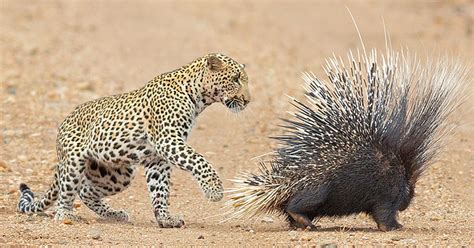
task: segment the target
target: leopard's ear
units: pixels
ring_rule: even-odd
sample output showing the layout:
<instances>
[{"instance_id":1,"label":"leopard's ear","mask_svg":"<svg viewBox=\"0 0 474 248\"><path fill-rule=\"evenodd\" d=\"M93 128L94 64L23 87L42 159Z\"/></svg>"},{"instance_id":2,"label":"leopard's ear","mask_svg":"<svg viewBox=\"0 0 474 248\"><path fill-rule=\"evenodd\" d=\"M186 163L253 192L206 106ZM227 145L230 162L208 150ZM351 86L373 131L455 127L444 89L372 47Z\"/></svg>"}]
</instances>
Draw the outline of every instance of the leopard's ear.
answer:
<instances>
[{"instance_id":1,"label":"leopard's ear","mask_svg":"<svg viewBox=\"0 0 474 248\"><path fill-rule=\"evenodd\" d=\"M206 58L207 62L207 66L210 70L214 71L218 71L221 70L225 67L224 62L220 59L214 54L211 54Z\"/></svg>"}]
</instances>

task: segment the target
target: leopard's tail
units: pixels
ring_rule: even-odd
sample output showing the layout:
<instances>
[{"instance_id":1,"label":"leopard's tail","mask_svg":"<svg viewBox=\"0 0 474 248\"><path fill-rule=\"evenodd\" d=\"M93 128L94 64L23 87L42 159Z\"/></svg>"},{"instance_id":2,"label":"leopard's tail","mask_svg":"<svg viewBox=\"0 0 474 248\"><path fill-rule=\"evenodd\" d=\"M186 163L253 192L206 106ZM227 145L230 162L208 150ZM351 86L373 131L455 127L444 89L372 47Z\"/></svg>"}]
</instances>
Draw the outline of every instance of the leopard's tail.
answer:
<instances>
[{"instance_id":1,"label":"leopard's tail","mask_svg":"<svg viewBox=\"0 0 474 248\"><path fill-rule=\"evenodd\" d=\"M58 197L59 189L59 171L57 167L55 172L53 181L49 189L41 196L35 199L35 195L31 190L25 183L21 183L19 187L20 193L21 195L18 204L17 208L19 212L25 213L29 213L42 212L52 205L56 201Z\"/></svg>"}]
</instances>

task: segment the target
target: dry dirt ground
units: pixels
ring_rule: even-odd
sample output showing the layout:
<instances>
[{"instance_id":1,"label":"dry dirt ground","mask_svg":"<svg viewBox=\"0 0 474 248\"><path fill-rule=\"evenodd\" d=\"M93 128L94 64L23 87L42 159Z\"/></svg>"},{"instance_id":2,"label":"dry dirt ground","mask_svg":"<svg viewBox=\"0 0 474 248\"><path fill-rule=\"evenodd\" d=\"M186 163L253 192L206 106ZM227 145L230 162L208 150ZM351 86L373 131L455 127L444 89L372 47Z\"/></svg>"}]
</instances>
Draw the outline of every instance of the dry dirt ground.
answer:
<instances>
[{"instance_id":1,"label":"dry dirt ground","mask_svg":"<svg viewBox=\"0 0 474 248\"><path fill-rule=\"evenodd\" d=\"M182 229L159 229L155 223L141 168L130 189L108 200L114 207L128 209L132 219L130 223L108 223L97 219L91 211L77 201L77 213L87 219L87 223L64 224L55 222L47 215L22 215L15 211L19 182L27 182L38 194L46 189L53 173L52 168L56 161L55 142L57 128L63 119L76 105L89 100L138 88L156 75L169 71L209 52L222 52L247 65L253 101L247 110L236 116L219 104L213 105L202 114L190 138L190 144L211 161L224 179L230 179L243 170L257 170L252 158L270 151L275 145L267 136L278 134L278 117L287 117L286 111L291 109L284 94L302 97L301 71L310 70L321 76L324 58L334 53L342 55L358 46L358 38L345 6L351 9L363 34L366 46L383 48L384 40L382 20L383 16L395 47L404 46L423 57L433 53L456 57L473 65L473 4L466 1L365 1L352 2L326 1L234 2L198 1L192 2L124 1L36 1L0 0L0 245L167 245L243 246L353 244L437 245L472 246L473 225L474 133L473 98L469 98L456 114L459 118L457 131L441 160L433 165L418 185L416 198L408 210L400 214L400 221L406 226L402 230L384 233L377 231L374 222L365 215L320 220L320 230L314 232L292 231L276 216L244 222L220 223L223 202L213 203L206 201L195 182L188 173L176 169L172 175L171 212L183 214L188 225ZM225 181L225 188L231 186L231 182Z\"/></svg>"}]
</instances>

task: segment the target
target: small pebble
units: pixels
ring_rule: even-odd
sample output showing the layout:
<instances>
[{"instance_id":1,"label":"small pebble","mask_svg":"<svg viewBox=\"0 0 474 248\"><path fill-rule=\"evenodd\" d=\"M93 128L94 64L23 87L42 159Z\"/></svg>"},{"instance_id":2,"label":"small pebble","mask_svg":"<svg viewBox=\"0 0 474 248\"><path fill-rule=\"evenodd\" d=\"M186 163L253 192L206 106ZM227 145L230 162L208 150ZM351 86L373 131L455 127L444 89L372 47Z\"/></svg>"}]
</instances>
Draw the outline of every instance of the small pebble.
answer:
<instances>
[{"instance_id":1,"label":"small pebble","mask_svg":"<svg viewBox=\"0 0 474 248\"><path fill-rule=\"evenodd\" d=\"M1 161L0 162L0 172L10 172L11 170L6 163L7 162Z\"/></svg>"},{"instance_id":2,"label":"small pebble","mask_svg":"<svg viewBox=\"0 0 474 248\"><path fill-rule=\"evenodd\" d=\"M416 243L417 241L413 239L403 239L402 241L405 243Z\"/></svg>"},{"instance_id":3,"label":"small pebble","mask_svg":"<svg viewBox=\"0 0 474 248\"><path fill-rule=\"evenodd\" d=\"M28 215L27 219L25 220L28 221L33 221L33 216L32 215Z\"/></svg>"},{"instance_id":4,"label":"small pebble","mask_svg":"<svg viewBox=\"0 0 474 248\"><path fill-rule=\"evenodd\" d=\"M204 236L203 235L199 235L198 238L199 239L204 239Z\"/></svg>"},{"instance_id":5,"label":"small pebble","mask_svg":"<svg viewBox=\"0 0 474 248\"><path fill-rule=\"evenodd\" d=\"M288 234L290 237L290 241L296 241L298 240L297 236L297 232L293 230L288 233Z\"/></svg>"},{"instance_id":6,"label":"small pebble","mask_svg":"<svg viewBox=\"0 0 474 248\"><path fill-rule=\"evenodd\" d=\"M274 222L273 218L269 217L263 217L261 220L262 223L273 223Z\"/></svg>"},{"instance_id":7,"label":"small pebble","mask_svg":"<svg viewBox=\"0 0 474 248\"><path fill-rule=\"evenodd\" d=\"M18 160L23 161L21 162L27 161L27 157L24 155L20 155L16 158L18 158Z\"/></svg>"},{"instance_id":8,"label":"small pebble","mask_svg":"<svg viewBox=\"0 0 474 248\"><path fill-rule=\"evenodd\" d=\"M403 239L402 237L396 236L394 237L392 237L391 240L394 241L399 241Z\"/></svg>"},{"instance_id":9,"label":"small pebble","mask_svg":"<svg viewBox=\"0 0 474 248\"><path fill-rule=\"evenodd\" d=\"M89 230L88 235L91 238L97 240L102 240L101 233L102 235L102 231L101 230L96 228L93 228Z\"/></svg>"},{"instance_id":10,"label":"small pebble","mask_svg":"<svg viewBox=\"0 0 474 248\"><path fill-rule=\"evenodd\" d=\"M76 85L77 89L82 90L89 91L93 91L93 87L92 83L88 82L82 82L77 84Z\"/></svg>"},{"instance_id":11,"label":"small pebble","mask_svg":"<svg viewBox=\"0 0 474 248\"><path fill-rule=\"evenodd\" d=\"M62 223L68 225L72 225L73 223L70 219L66 219L62 221Z\"/></svg>"},{"instance_id":12,"label":"small pebble","mask_svg":"<svg viewBox=\"0 0 474 248\"><path fill-rule=\"evenodd\" d=\"M434 216L430 217L430 220L433 221L438 221L442 220L442 217L440 216Z\"/></svg>"},{"instance_id":13,"label":"small pebble","mask_svg":"<svg viewBox=\"0 0 474 248\"><path fill-rule=\"evenodd\" d=\"M299 240L302 241L310 241L313 239L311 237L307 236L302 236L302 238L301 236Z\"/></svg>"}]
</instances>

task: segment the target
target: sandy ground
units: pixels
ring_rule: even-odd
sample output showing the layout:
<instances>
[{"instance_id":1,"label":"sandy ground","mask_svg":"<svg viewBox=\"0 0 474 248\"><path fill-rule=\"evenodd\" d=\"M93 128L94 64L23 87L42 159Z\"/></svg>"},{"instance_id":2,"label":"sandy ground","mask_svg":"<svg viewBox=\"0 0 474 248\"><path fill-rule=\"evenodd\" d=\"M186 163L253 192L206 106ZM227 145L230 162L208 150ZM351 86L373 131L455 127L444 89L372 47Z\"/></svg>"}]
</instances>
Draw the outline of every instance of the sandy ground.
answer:
<instances>
[{"instance_id":1,"label":"sandy ground","mask_svg":"<svg viewBox=\"0 0 474 248\"><path fill-rule=\"evenodd\" d=\"M171 212L184 215L187 224L185 229L159 229L155 223L141 168L130 189L108 200L114 207L128 209L132 219L130 223L109 223L97 219L92 212L78 202L76 211L88 221L69 225L53 221L48 215L29 216L16 213L15 206L18 198L17 185L25 181L38 193L46 190L52 175L52 166L56 163L55 140L58 125L75 106L85 101L138 88L156 75L173 69L209 52L222 52L247 65L253 101L247 110L236 116L218 104L211 106L200 116L189 143L213 163L223 179L230 179L240 171L257 169L251 158L270 151L276 145L266 137L280 133L277 127L279 117L285 117L290 107L284 94L300 97L302 93L301 72L308 69L321 76L324 58L334 53L342 55L358 46L358 38L345 6L351 9L363 34L366 46L384 48L383 17L395 47L404 46L423 57L433 54L448 54L473 65L473 4L466 1L417 2L413 1L371 1L345 2L321 1L241 2L231 3L208 1L187 2L117 1L10 1L0 0L0 244L45 245L186 245L237 246L371 244L473 246L474 217L473 206L474 121L472 96L456 113L459 118L457 132L439 162L435 163L418 185L416 198L408 210L400 214L400 221L405 227L399 231L383 233L376 230L375 223L365 215L320 220L321 229L315 232L289 231L284 222L274 216L249 222L220 223L223 202L213 203L206 201L196 184L186 172L175 170L172 175ZM227 180L224 187L232 186Z\"/></svg>"}]
</instances>

